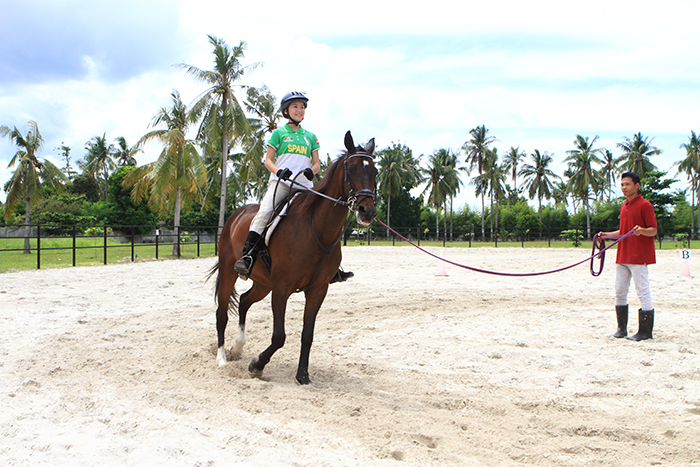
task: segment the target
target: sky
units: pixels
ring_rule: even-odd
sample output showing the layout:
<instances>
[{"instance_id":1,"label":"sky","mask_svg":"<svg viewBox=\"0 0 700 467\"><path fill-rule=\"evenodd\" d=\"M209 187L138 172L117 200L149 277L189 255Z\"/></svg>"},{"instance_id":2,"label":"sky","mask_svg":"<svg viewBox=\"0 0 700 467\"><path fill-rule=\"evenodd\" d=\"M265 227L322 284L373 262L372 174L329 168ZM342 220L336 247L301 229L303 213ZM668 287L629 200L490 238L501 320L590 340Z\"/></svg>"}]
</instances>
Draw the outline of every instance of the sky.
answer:
<instances>
[{"instance_id":1,"label":"sky","mask_svg":"<svg viewBox=\"0 0 700 467\"><path fill-rule=\"evenodd\" d=\"M517 146L529 156L536 149L553 155L553 171L562 175L576 136L599 137L596 145L621 155L617 144L639 132L664 152L651 160L659 169L676 175L674 164L686 155L680 144L687 143L691 130L700 132L700 63L698 59L700 3L694 0L577 2L522 0L401 2L380 0L347 2L307 1L232 2L228 0L22 0L0 0L0 124L26 132L27 121L36 121L46 144L38 155L64 167L57 148L63 144L71 147L72 165L84 157L86 142L104 134L110 143L122 135L130 146L149 130L149 123L162 107L169 107L171 92L176 88L188 105L206 88L185 75L179 64L185 63L207 70L214 68L208 35L218 36L232 46L246 42L244 65L252 65L239 84L251 86L267 85L278 100L288 91L304 91L310 99L304 126L319 136L322 157L341 152L344 133L350 129L357 143L374 138L379 149L401 142L425 159L439 148L460 149L476 126L485 125L500 154ZM4 185L13 173L7 166L17 150L6 137L0 141L0 184ZM471 186L464 186L454 205L479 206ZM156 160L161 148L152 142L136 158L140 165ZM686 188L685 176L673 188Z\"/></svg>"}]
</instances>

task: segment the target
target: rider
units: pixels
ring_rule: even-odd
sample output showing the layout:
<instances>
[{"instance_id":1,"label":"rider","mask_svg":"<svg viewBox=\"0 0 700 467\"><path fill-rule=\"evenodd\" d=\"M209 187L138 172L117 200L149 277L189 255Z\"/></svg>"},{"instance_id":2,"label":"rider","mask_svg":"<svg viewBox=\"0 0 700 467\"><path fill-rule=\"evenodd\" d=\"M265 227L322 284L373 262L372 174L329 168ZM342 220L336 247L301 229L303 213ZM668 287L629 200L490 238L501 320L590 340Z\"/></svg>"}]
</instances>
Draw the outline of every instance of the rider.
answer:
<instances>
[{"instance_id":1,"label":"rider","mask_svg":"<svg viewBox=\"0 0 700 467\"><path fill-rule=\"evenodd\" d=\"M289 180L296 174L303 173L304 177L294 177L295 182L309 188L313 188L313 176L320 171L319 146L317 136L299 126L305 115L308 99L303 93L294 91L286 94L281 100L280 111L289 122L283 127L275 129L269 139L264 165L271 173L269 186L260 204L259 211L251 222L250 229L243 250L243 255L235 264L235 269L242 280L247 280L257 257L259 242L263 241L261 234L270 220L271 215L277 205L286 200L292 191L297 191ZM329 283L344 281L355 275L351 272L339 271Z\"/></svg>"}]
</instances>

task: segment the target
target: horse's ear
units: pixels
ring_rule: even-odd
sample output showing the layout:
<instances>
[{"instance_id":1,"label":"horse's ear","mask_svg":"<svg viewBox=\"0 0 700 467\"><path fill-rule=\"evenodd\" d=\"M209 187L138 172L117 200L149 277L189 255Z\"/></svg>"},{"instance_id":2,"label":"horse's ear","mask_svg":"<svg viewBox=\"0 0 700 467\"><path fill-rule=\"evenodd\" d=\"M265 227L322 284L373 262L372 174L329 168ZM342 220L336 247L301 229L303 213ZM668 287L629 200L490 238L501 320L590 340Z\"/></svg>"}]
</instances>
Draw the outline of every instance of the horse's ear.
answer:
<instances>
[{"instance_id":1,"label":"horse's ear","mask_svg":"<svg viewBox=\"0 0 700 467\"><path fill-rule=\"evenodd\" d=\"M372 156L375 149L375 142L374 138L373 138L369 140L365 147L365 151Z\"/></svg>"},{"instance_id":2,"label":"horse's ear","mask_svg":"<svg viewBox=\"0 0 700 467\"><path fill-rule=\"evenodd\" d=\"M345 135L344 143L347 150L349 154L355 152L355 146L354 141L351 134L351 131L347 131Z\"/></svg>"}]
</instances>

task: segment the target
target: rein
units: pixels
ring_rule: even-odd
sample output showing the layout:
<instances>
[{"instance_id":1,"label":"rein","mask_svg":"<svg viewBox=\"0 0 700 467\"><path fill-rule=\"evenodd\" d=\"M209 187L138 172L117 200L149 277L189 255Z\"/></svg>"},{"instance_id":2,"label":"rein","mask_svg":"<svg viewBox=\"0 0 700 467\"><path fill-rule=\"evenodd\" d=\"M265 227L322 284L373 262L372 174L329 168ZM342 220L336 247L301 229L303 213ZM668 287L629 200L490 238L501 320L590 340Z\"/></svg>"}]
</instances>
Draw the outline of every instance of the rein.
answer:
<instances>
[{"instance_id":1,"label":"rein","mask_svg":"<svg viewBox=\"0 0 700 467\"><path fill-rule=\"evenodd\" d=\"M357 204L367 197L371 197L373 201L376 201L376 185L374 190L364 190L353 191L349 180L347 168L347 160L353 157L367 157L373 160L374 158L370 154L363 152L358 152L351 155L345 155L343 161L345 182L348 189L348 194L347 201L344 201L340 198L336 199L326 195L311 188L309 188L297 182L293 179L288 181L297 186L302 190L311 192L318 196L334 202L336 205L340 205L345 207L352 211L357 211Z\"/></svg>"},{"instance_id":2,"label":"rein","mask_svg":"<svg viewBox=\"0 0 700 467\"><path fill-rule=\"evenodd\" d=\"M375 219L378 223L389 230L408 243L423 252L437 259L458 267L476 272L501 276L522 277L544 275L563 271L579 265L587 261L591 262L591 274L598 277L602 271L604 262L605 252L624 239L633 235L635 230L631 230L626 234L619 236L600 237L596 234L593 240L593 250L591 256L574 264L556 269L547 271L528 273L514 273L500 272L482 269L460 264L443 258L428 251L412 242L408 239L377 218ZM598 271L594 271L594 258L600 258L600 266ZM613 243L606 247L603 239L617 239Z\"/></svg>"}]
</instances>

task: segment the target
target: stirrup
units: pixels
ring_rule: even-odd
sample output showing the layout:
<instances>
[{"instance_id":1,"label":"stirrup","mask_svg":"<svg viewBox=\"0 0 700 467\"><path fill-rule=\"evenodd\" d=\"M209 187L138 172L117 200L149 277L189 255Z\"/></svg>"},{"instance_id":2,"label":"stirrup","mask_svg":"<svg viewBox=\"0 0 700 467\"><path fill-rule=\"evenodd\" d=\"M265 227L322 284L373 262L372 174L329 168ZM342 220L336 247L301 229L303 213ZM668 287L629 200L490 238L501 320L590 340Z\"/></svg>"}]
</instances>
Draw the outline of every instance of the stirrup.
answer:
<instances>
[{"instance_id":1,"label":"stirrup","mask_svg":"<svg viewBox=\"0 0 700 467\"><path fill-rule=\"evenodd\" d=\"M243 280L248 280L254 262L252 257L248 255L242 257L234 264L234 268L238 274L239 278Z\"/></svg>"},{"instance_id":2,"label":"stirrup","mask_svg":"<svg viewBox=\"0 0 700 467\"><path fill-rule=\"evenodd\" d=\"M344 271L341 269L339 269L336 275L330 280L329 284L331 284L337 282L342 282L346 281L351 278L354 277L354 273L350 271Z\"/></svg>"}]
</instances>

